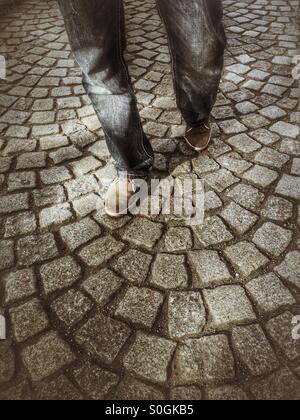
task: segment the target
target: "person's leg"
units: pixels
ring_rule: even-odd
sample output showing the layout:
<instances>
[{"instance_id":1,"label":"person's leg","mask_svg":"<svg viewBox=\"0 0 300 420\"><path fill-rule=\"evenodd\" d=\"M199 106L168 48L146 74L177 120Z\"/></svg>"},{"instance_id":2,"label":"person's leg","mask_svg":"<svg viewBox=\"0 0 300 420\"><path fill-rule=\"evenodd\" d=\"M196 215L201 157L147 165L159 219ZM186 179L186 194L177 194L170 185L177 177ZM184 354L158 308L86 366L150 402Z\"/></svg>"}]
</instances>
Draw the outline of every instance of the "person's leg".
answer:
<instances>
[{"instance_id":1,"label":"person's leg","mask_svg":"<svg viewBox=\"0 0 300 420\"><path fill-rule=\"evenodd\" d=\"M78 63L82 70L84 86L93 104L98 117L102 125L107 141L108 147L116 163L117 170L135 176L149 170L153 163L153 153L150 143L144 135L138 111L136 100L123 56L125 45L125 25L123 5L122 0L59 0L60 8L63 15L72 50Z\"/></svg>"},{"instance_id":2,"label":"person's leg","mask_svg":"<svg viewBox=\"0 0 300 420\"><path fill-rule=\"evenodd\" d=\"M222 20L223 16L222 0L182 0L178 1L162 0L157 0L158 9L167 29L173 65L174 81L178 105L188 125L192 126L207 122L216 99L223 67L226 39Z\"/></svg>"}]
</instances>

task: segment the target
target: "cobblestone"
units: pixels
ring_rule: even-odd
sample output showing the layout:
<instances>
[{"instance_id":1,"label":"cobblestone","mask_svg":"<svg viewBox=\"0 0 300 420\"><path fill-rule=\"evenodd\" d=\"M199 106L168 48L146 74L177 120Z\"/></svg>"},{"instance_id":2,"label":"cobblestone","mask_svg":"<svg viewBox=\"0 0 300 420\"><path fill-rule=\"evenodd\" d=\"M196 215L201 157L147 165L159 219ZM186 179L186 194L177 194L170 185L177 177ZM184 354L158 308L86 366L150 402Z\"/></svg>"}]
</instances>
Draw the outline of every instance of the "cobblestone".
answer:
<instances>
[{"instance_id":1,"label":"cobblestone","mask_svg":"<svg viewBox=\"0 0 300 420\"><path fill-rule=\"evenodd\" d=\"M158 314L159 308L161 307L163 300L163 296L161 293L145 288L140 288L133 286L126 293L124 297L120 303L116 311L116 315L126 320L128 320L132 323L147 328L151 328L153 325Z\"/></svg>"},{"instance_id":2,"label":"cobblestone","mask_svg":"<svg viewBox=\"0 0 300 420\"><path fill-rule=\"evenodd\" d=\"M231 280L231 276L229 271L224 262L220 258L217 252L213 251L194 251L189 254L190 261L196 272L196 278L194 279L194 283L195 287L207 286L214 285L223 284Z\"/></svg>"},{"instance_id":3,"label":"cobblestone","mask_svg":"<svg viewBox=\"0 0 300 420\"><path fill-rule=\"evenodd\" d=\"M209 312L211 320L211 327L218 329L224 329L236 324L249 322L255 320L256 318L250 303L242 287L238 286L224 286L211 290L204 290L204 296Z\"/></svg>"},{"instance_id":4,"label":"cobblestone","mask_svg":"<svg viewBox=\"0 0 300 420\"><path fill-rule=\"evenodd\" d=\"M234 348L236 349L239 359L253 376L259 376L271 372L277 368L279 364L273 351L266 337L261 328L257 324L245 327L235 327L233 330L233 336L232 336Z\"/></svg>"},{"instance_id":5,"label":"cobblestone","mask_svg":"<svg viewBox=\"0 0 300 420\"><path fill-rule=\"evenodd\" d=\"M201 384L213 381L232 379L235 375L234 361L227 337L224 335L217 335L215 336L209 336L198 339L191 339L187 340L180 346L176 352L173 364L173 380L176 385Z\"/></svg>"},{"instance_id":6,"label":"cobblestone","mask_svg":"<svg viewBox=\"0 0 300 420\"><path fill-rule=\"evenodd\" d=\"M37 299L34 299L18 307L10 310L10 314L11 320L13 327L13 331L15 338L17 342L22 342L46 329L49 325L47 317Z\"/></svg>"},{"instance_id":7,"label":"cobblestone","mask_svg":"<svg viewBox=\"0 0 300 420\"><path fill-rule=\"evenodd\" d=\"M76 342L85 349L87 353L105 363L111 364L115 359L130 335L130 330L128 326L122 322L106 317L99 313L90 319L80 328L76 334Z\"/></svg>"},{"instance_id":8,"label":"cobblestone","mask_svg":"<svg viewBox=\"0 0 300 420\"><path fill-rule=\"evenodd\" d=\"M49 376L69 364L73 362L75 358L68 345L54 332L50 332L42 337L38 342L25 348L22 352L22 357L33 381L39 381Z\"/></svg>"},{"instance_id":9,"label":"cobblestone","mask_svg":"<svg viewBox=\"0 0 300 420\"><path fill-rule=\"evenodd\" d=\"M260 311L267 314L271 312L276 311L285 307L290 306L296 303L293 297L287 288L285 288L277 276L272 273L268 274L253 280L248 283L246 287L247 289Z\"/></svg>"},{"instance_id":10,"label":"cobblestone","mask_svg":"<svg viewBox=\"0 0 300 420\"><path fill-rule=\"evenodd\" d=\"M176 344L166 339L148 335L142 333L138 333L135 342L127 355L124 362L125 367L129 372L134 373L143 379L150 380L151 382L163 384L167 381L167 369L170 362L176 346Z\"/></svg>"},{"instance_id":11,"label":"cobblestone","mask_svg":"<svg viewBox=\"0 0 300 420\"><path fill-rule=\"evenodd\" d=\"M213 136L208 150L197 156L182 142L185 126L176 105L166 33L157 13L154 0L125 0L128 45L126 56L136 92L143 125L156 153L155 172L183 179L205 179L205 225L188 226L178 218L159 216L111 219L101 213L103 191L116 175L101 126L82 84L80 71L73 57L56 1L25 0L4 7L0 19L0 52L7 60L7 79L1 83L0 114L0 272L1 313L8 317L8 340L0 344L0 399L74 400L85 399L199 400L300 399L299 345L291 337L291 324L299 306L300 273L299 262L299 160L300 152L299 105L300 93L297 80L292 79L292 57L297 55L300 33L298 27L299 14L294 0L236 2L224 0L224 19L228 40L224 71L215 107L212 112Z\"/></svg>"}]
</instances>

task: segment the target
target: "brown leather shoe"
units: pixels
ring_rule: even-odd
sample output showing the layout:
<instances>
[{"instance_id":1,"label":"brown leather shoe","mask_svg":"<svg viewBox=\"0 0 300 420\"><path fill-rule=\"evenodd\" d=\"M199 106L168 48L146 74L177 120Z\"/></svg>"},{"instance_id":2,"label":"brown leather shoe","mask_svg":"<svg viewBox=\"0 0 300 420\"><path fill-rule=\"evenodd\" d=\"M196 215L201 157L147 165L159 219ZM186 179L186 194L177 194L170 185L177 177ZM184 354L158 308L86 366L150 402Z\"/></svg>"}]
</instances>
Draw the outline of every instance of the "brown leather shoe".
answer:
<instances>
[{"instance_id":1,"label":"brown leather shoe","mask_svg":"<svg viewBox=\"0 0 300 420\"><path fill-rule=\"evenodd\" d=\"M122 217L126 215L130 212L130 206L134 206L135 203L131 202L137 190L134 180L129 179L125 178L117 178L112 184L109 188L106 194L105 203L105 211L107 215L113 218L118 218Z\"/></svg>"},{"instance_id":2,"label":"brown leather shoe","mask_svg":"<svg viewBox=\"0 0 300 420\"><path fill-rule=\"evenodd\" d=\"M202 124L198 126L188 126L185 136L185 139L188 145L194 150L198 152L204 151L209 145L210 142L212 137L212 127L210 121L207 122Z\"/></svg>"}]
</instances>

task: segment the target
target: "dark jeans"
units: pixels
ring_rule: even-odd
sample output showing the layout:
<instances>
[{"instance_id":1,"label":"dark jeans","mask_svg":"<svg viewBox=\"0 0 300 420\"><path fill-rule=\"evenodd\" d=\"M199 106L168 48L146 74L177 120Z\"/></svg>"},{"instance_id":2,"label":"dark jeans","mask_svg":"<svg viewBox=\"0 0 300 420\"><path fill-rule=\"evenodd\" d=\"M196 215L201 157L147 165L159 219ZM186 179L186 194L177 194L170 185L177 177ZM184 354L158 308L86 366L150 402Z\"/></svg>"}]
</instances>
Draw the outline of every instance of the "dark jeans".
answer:
<instances>
[{"instance_id":1,"label":"dark jeans","mask_svg":"<svg viewBox=\"0 0 300 420\"><path fill-rule=\"evenodd\" d=\"M147 171L153 164L153 153L151 145L144 133L139 115L135 96L123 55L126 44L123 0L58 0L64 18L71 45L77 61L83 72L83 82L104 130L109 149L116 162L117 169L134 175L142 171ZM223 67L223 62L226 39L222 19L223 15L222 0L157 0L158 9L167 29L172 60L174 82L178 106L186 122L194 125L208 119L215 101Z\"/></svg>"}]
</instances>

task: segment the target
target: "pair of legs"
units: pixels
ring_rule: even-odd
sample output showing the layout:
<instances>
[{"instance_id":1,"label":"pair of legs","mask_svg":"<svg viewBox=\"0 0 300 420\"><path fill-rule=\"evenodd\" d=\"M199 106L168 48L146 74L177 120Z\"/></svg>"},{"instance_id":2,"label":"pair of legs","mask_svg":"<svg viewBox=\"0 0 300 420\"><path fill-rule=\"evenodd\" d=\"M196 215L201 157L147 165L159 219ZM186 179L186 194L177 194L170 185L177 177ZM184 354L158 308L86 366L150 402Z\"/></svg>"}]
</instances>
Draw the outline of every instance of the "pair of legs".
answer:
<instances>
[{"instance_id":1,"label":"pair of legs","mask_svg":"<svg viewBox=\"0 0 300 420\"><path fill-rule=\"evenodd\" d=\"M83 80L85 88L93 104L104 131L109 149L116 163L117 170L136 177L148 171L153 164L153 152L149 141L144 134L133 89L123 55L126 44L123 0L58 0L64 18L72 49L83 72ZM193 127L207 121L215 101L223 67L224 50L226 42L222 19L222 0L156 0L159 11L167 30L171 55L175 90L178 106L186 122Z\"/></svg>"}]
</instances>

